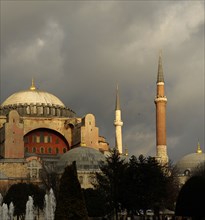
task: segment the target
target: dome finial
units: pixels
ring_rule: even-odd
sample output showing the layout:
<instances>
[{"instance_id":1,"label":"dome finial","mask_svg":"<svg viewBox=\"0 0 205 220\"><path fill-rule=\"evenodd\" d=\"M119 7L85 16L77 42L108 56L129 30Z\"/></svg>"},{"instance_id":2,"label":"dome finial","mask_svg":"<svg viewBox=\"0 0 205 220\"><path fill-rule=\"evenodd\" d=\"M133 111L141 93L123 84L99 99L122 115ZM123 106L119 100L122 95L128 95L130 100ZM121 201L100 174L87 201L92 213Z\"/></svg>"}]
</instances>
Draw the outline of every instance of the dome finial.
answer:
<instances>
[{"instance_id":1,"label":"dome finial","mask_svg":"<svg viewBox=\"0 0 205 220\"><path fill-rule=\"evenodd\" d=\"M32 83L30 87L30 90L35 91L33 90L37 90L36 89L34 82L34 79L32 77Z\"/></svg>"},{"instance_id":2,"label":"dome finial","mask_svg":"<svg viewBox=\"0 0 205 220\"><path fill-rule=\"evenodd\" d=\"M198 153L202 153L202 152L199 141L198 139L197 150L196 152Z\"/></svg>"}]
</instances>

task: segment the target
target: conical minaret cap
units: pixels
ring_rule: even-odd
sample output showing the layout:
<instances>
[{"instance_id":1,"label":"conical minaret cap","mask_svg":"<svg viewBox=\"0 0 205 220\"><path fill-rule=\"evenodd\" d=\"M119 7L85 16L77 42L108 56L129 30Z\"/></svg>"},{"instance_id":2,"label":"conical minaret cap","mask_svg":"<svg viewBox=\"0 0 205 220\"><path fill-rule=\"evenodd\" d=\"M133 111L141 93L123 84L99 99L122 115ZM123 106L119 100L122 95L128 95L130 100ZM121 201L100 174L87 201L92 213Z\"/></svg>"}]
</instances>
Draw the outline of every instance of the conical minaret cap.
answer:
<instances>
[{"instance_id":1,"label":"conical minaret cap","mask_svg":"<svg viewBox=\"0 0 205 220\"><path fill-rule=\"evenodd\" d=\"M116 103L115 110L120 110L120 101L119 94L118 85L117 83L116 96Z\"/></svg>"},{"instance_id":2,"label":"conical minaret cap","mask_svg":"<svg viewBox=\"0 0 205 220\"><path fill-rule=\"evenodd\" d=\"M157 79L157 83L162 82L164 82L164 77L162 63L162 51L160 50L159 58L158 65L158 72Z\"/></svg>"}]
</instances>

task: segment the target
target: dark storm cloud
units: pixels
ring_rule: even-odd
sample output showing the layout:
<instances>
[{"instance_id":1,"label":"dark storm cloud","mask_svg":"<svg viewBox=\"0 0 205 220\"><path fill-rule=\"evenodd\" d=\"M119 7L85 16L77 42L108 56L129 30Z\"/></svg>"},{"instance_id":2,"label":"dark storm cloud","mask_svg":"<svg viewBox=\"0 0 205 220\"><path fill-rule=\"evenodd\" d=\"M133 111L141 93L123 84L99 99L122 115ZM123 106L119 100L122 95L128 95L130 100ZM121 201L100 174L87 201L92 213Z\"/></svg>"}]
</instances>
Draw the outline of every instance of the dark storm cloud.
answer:
<instances>
[{"instance_id":1,"label":"dark storm cloud","mask_svg":"<svg viewBox=\"0 0 205 220\"><path fill-rule=\"evenodd\" d=\"M156 88L156 79L159 48L163 48L163 64L166 83L166 94L168 98L167 121L167 136L169 157L174 161L187 153L195 151L198 137L203 148L204 146L204 2L182 1L177 2L171 1L98 1L27 1L6 1L1 3L1 102L12 93L28 88L32 77L34 77L37 85L40 89L48 91L56 95L68 106L77 112L80 117L89 112L95 114L97 126L99 126L101 135L105 136L112 146L114 145L114 131L113 122L114 118L115 88L119 82L122 113L122 118L124 122L123 131L123 142L131 154L155 155L155 111L154 100Z\"/></svg>"}]
</instances>

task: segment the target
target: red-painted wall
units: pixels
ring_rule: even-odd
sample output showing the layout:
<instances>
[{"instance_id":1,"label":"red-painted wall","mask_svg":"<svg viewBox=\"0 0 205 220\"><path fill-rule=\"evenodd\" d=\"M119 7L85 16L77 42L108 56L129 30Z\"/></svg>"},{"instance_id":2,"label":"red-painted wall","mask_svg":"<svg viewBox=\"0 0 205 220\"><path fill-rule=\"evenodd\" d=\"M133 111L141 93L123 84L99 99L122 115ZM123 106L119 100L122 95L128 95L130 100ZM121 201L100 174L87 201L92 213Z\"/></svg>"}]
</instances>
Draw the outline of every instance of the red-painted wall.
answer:
<instances>
[{"instance_id":1,"label":"red-painted wall","mask_svg":"<svg viewBox=\"0 0 205 220\"><path fill-rule=\"evenodd\" d=\"M52 130L46 129L38 129L33 131L32 131L25 135L24 138L24 144L25 152L31 153L42 154L48 154L53 155L58 154L62 154L69 150L69 146L67 142L64 137L60 134Z\"/></svg>"}]
</instances>

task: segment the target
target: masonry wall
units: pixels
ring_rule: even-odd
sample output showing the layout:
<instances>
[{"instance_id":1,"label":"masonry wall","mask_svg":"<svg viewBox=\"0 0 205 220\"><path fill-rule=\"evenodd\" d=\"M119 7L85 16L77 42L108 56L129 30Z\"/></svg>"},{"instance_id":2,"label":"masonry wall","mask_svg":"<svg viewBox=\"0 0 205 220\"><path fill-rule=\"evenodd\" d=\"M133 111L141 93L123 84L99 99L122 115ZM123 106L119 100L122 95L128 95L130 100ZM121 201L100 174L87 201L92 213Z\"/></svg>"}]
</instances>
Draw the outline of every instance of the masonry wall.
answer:
<instances>
[{"instance_id":1,"label":"masonry wall","mask_svg":"<svg viewBox=\"0 0 205 220\"><path fill-rule=\"evenodd\" d=\"M11 179L27 179L28 177L28 173L27 164L23 162L4 162L2 163L1 161L0 166L0 171L5 174L5 175Z\"/></svg>"},{"instance_id":2,"label":"masonry wall","mask_svg":"<svg viewBox=\"0 0 205 220\"><path fill-rule=\"evenodd\" d=\"M4 155L1 155L5 158L24 158L24 150L23 131L23 123L20 122L20 117L17 111L11 110L8 117L8 123L7 121L4 125L5 133L5 140L3 146L4 150L3 151Z\"/></svg>"}]
</instances>

